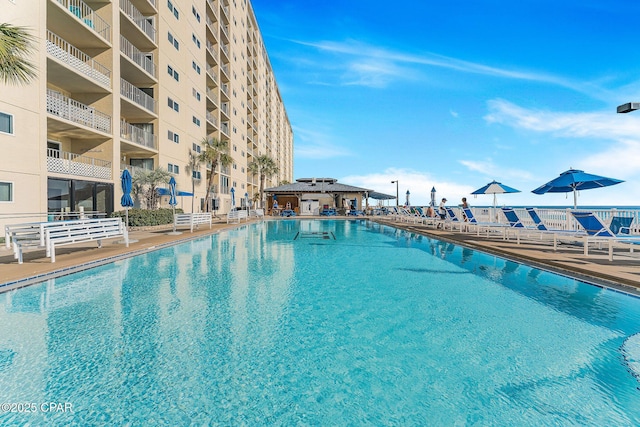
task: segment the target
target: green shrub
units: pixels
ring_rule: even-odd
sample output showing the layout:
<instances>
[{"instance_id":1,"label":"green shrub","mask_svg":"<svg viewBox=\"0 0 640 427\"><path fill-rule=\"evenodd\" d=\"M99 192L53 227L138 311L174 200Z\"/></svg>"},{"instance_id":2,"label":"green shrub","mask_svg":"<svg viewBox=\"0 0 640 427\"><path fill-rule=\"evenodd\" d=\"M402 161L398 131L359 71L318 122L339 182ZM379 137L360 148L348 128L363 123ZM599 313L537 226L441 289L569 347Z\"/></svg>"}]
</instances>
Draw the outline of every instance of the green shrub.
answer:
<instances>
[{"instance_id":1,"label":"green shrub","mask_svg":"<svg viewBox=\"0 0 640 427\"><path fill-rule=\"evenodd\" d=\"M172 209L159 209L155 210L137 209L129 209L129 226L137 227L144 226L151 226L171 224L173 223L173 213ZM125 211L116 211L111 214L111 217L118 217L125 218ZM175 213L183 213L183 209L176 209Z\"/></svg>"}]
</instances>

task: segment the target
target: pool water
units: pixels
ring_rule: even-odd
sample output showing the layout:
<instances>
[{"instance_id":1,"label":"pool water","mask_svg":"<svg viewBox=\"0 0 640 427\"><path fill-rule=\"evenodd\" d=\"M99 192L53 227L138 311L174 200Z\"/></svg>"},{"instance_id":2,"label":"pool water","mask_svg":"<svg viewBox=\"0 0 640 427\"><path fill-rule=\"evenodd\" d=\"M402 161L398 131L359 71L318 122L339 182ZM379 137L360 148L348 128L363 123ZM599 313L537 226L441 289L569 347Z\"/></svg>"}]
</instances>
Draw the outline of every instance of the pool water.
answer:
<instances>
[{"instance_id":1,"label":"pool water","mask_svg":"<svg viewBox=\"0 0 640 427\"><path fill-rule=\"evenodd\" d=\"M0 402L34 403L38 409L29 413L0 411L0 425L362 425L640 425L639 339L640 299L429 238L362 220L283 220L258 223L0 295ZM51 410L42 403L70 404L72 410Z\"/></svg>"}]
</instances>

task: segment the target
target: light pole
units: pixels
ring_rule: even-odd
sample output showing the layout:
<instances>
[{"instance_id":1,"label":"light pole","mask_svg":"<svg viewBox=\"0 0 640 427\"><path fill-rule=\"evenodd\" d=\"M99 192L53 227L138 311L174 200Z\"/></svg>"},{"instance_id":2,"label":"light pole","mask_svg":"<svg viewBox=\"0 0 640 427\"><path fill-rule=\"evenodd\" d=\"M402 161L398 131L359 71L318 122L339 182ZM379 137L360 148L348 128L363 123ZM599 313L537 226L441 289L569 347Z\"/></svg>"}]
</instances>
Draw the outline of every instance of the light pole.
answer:
<instances>
[{"instance_id":1,"label":"light pole","mask_svg":"<svg viewBox=\"0 0 640 427\"><path fill-rule=\"evenodd\" d=\"M398 185L398 180L391 181L392 184L395 183L396 183L396 207L399 207L399 193L398 189L399 183Z\"/></svg>"}]
</instances>

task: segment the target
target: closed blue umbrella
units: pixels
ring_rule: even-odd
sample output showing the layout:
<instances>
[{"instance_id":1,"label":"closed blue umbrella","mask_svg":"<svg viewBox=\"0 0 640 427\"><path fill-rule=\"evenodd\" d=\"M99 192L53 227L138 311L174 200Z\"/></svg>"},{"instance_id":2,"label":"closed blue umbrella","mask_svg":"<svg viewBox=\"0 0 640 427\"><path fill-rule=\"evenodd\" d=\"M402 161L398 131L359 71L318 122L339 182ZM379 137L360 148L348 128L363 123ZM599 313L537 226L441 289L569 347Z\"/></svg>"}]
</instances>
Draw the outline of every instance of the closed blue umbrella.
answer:
<instances>
[{"instance_id":1,"label":"closed blue umbrella","mask_svg":"<svg viewBox=\"0 0 640 427\"><path fill-rule=\"evenodd\" d=\"M128 227L128 209L134 206L133 200L131 196L132 184L132 176L126 168L122 173L121 180L121 185L123 193L121 200L121 206L125 208L125 226Z\"/></svg>"},{"instance_id":2,"label":"closed blue umbrella","mask_svg":"<svg viewBox=\"0 0 640 427\"><path fill-rule=\"evenodd\" d=\"M574 208L577 208L577 191L604 187L618 184L625 181L587 173L572 168L560 174L560 176L537 188L531 191L535 194L556 193L566 193L573 192L574 198Z\"/></svg>"},{"instance_id":3,"label":"closed blue umbrella","mask_svg":"<svg viewBox=\"0 0 640 427\"><path fill-rule=\"evenodd\" d=\"M495 210L497 202L496 194L516 193L521 191L513 188L512 188L494 180L486 185L475 191L470 194L476 195L483 194L493 194L493 206Z\"/></svg>"},{"instance_id":4,"label":"closed blue umbrella","mask_svg":"<svg viewBox=\"0 0 640 427\"><path fill-rule=\"evenodd\" d=\"M169 204L172 208L174 219L175 217L175 206L177 205L176 190L176 182L174 177L173 176L170 178L169 185ZM173 233L177 233L176 230L176 225L174 220L174 222Z\"/></svg>"},{"instance_id":5,"label":"closed blue umbrella","mask_svg":"<svg viewBox=\"0 0 640 427\"><path fill-rule=\"evenodd\" d=\"M235 189L232 187L230 191L231 193L231 205L233 209L235 206Z\"/></svg>"},{"instance_id":6,"label":"closed blue umbrella","mask_svg":"<svg viewBox=\"0 0 640 427\"><path fill-rule=\"evenodd\" d=\"M430 206L434 208L435 208L436 204L436 191L435 187L432 187L431 193L431 197Z\"/></svg>"}]
</instances>

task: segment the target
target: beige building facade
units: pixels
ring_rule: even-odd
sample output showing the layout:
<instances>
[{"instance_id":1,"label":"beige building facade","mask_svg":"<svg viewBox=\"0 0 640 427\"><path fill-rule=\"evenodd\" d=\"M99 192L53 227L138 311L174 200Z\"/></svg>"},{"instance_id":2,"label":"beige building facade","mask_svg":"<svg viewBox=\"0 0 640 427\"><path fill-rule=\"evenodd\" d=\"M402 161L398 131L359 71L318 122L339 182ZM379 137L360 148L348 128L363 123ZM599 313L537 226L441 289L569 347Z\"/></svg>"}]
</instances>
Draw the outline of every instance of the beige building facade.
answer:
<instances>
[{"instance_id":1,"label":"beige building facade","mask_svg":"<svg viewBox=\"0 0 640 427\"><path fill-rule=\"evenodd\" d=\"M293 179L293 132L269 60L250 1L237 0L1 0L2 22L27 28L34 37L35 48L30 58L37 67L37 76L30 84L19 86L0 84L0 225L61 212L121 210L121 172L127 168L134 176L142 170L166 169L176 178L178 190L191 193L194 187L194 211L205 211L206 185L211 169L205 163L189 168L189 154L203 151L202 139L211 138L228 141L232 165L215 170L212 196L221 215L231 209L231 191L235 192L236 206L242 206L259 192L259 177L249 172L248 165L261 154L276 160L280 172L266 179L265 188ZM177 200L186 213L192 210L192 197L184 196ZM161 197L161 206L167 207L168 197Z\"/></svg>"}]
</instances>

